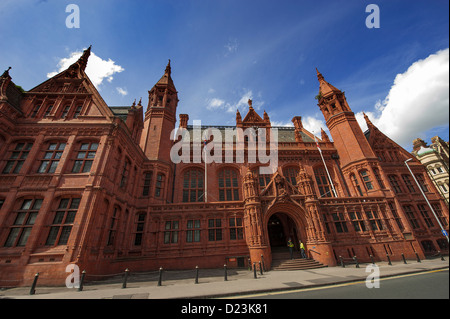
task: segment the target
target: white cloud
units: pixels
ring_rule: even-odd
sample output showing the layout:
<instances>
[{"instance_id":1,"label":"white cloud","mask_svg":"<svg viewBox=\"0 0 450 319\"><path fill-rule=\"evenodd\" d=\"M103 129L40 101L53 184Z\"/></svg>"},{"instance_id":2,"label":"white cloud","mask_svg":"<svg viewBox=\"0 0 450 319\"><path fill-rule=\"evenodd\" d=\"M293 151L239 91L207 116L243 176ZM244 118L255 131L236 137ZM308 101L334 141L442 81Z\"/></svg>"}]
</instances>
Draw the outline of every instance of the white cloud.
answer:
<instances>
[{"instance_id":1,"label":"white cloud","mask_svg":"<svg viewBox=\"0 0 450 319\"><path fill-rule=\"evenodd\" d=\"M375 112L366 112L373 123L384 133L405 148L409 147L414 139L422 135L427 131L436 127L449 125L449 49L447 48L429 56L425 59L414 62L406 72L397 75L387 97L382 101L378 101L375 106ZM357 119L363 130L368 129L361 112L356 115Z\"/></svg>"},{"instance_id":2,"label":"white cloud","mask_svg":"<svg viewBox=\"0 0 450 319\"><path fill-rule=\"evenodd\" d=\"M319 137L321 136L321 131L322 127L326 132L328 129L324 121L311 116L306 116L308 117L302 118L302 123L304 128L308 131Z\"/></svg>"},{"instance_id":3,"label":"white cloud","mask_svg":"<svg viewBox=\"0 0 450 319\"><path fill-rule=\"evenodd\" d=\"M128 91L126 89L119 87L116 88L116 89L119 94L123 96L124 96L128 95Z\"/></svg>"},{"instance_id":4,"label":"white cloud","mask_svg":"<svg viewBox=\"0 0 450 319\"><path fill-rule=\"evenodd\" d=\"M281 121L271 121L272 128L273 127L292 127L294 126L292 122L290 121L285 122Z\"/></svg>"},{"instance_id":5,"label":"white cloud","mask_svg":"<svg viewBox=\"0 0 450 319\"><path fill-rule=\"evenodd\" d=\"M105 79L109 82L112 82L114 73L118 73L123 72L124 68L122 66L115 64L115 62L110 59L104 60L91 52L87 65L86 69L86 73L89 77L92 82L98 90L99 87ZM77 61L81 56L83 52L76 51L78 52L72 52L68 58L63 58L59 61L57 66L59 70L47 74L48 78L52 77L61 72L65 70L71 65Z\"/></svg>"},{"instance_id":6,"label":"white cloud","mask_svg":"<svg viewBox=\"0 0 450 319\"><path fill-rule=\"evenodd\" d=\"M207 106L206 106L208 110L214 110L222 108L222 107L225 103L225 101L217 98L211 98L213 99L209 99L208 102Z\"/></svg>"},{"instance_id":7,"label":"white cloud","mask_svg":"<svg viewBox=\"0 0 450 319\"><path fill-rule=\"evenodd\" d=\"M228 102L220 98L216 98L206 99L206 108L211 111L223 110L228 113L234 113L238 110L240 111L241 115L245 116L248 110L248 103L249 99L253 99L253 94L252 90L245 90L243 94L242 94L237 102ZM260 97L257 101L253 101L253 108L256 110L261 110L264 102Z\"/></svg>"}]
</instances>

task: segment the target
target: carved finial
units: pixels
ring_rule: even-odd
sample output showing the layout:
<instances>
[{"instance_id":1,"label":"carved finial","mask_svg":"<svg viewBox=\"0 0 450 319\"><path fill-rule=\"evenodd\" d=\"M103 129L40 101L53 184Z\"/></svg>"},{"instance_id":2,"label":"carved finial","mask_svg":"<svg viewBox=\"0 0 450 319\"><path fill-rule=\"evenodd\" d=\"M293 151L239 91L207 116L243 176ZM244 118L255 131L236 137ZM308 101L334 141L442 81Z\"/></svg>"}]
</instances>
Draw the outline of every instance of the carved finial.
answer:
<instances>
[{"instance_id":1,"label":"carved finial","mask_svg":"<svg viewBox=\"0 0 450 319\"><path fill-rule=\"evenodd\" d=\"M330 142L330 140L327 134L323 129L322 127L321 130L321 137L322 141L326 142Z\"/></svg>"},{"instance_id":2,"label":"carved finial","mask_svg":"<svg viewBox=\"0 0 450 319\"><path fill-rule=\"evenodd\" d=\"M4 74L3 72L2 77L10 76L9 75L9 71L11 68L12 67L8 67L8 69L4 71Z\"/></svg>"},{"instance_id":3,"label":"carved finial","mask_svg":"<svg viewBox=\"0 0 450 319\"><path fill-rule=\"evenodd\" d=\"M373 124L367 115L363 112L363 115L365 120L368 127L371 126L373 126Z\"/></svg>"},{"instance_id":4,"label":"carved finial","mask_svg":"<svg viewBox=\"0 0 450 319\"><path fill-rule=\"evenodd\" d=\"M91 53L91 49L92 45L90 45L88 49L84 50L83 54L82 55L78 61L80 68L80 69L84 71L87 65L88 59Z\"/></svg>"},{"instance_id":5,"label":"carved finial","mask_svg":"<svg viewBox=\"0 0 450 319\"><path fill-rule=\"evenodd\" d=\"M165 73L169 75L171 74L171 61L169 58L168 63L167 67L166 65Z\"/></svg>"},{"instance_id":6,"label":"carved finial","mask_svg":"<svg viewBox=\"0 0 450 319\"><path fill-rule=\"evenodd\" d=\"M248 103L249 107L252 108L252 100L250 99L249 98Z\"/></svg>"},{"instance_id":7,"label":"carved finial","mask_svg":"<svg viewBox=\"0 0 450 319\"><path fill-rule=\"evenodd\" d=\"M319 81L324 80L324 79L323 75L319 72L317 68L316 67L317 76Z\"/></svg>"}]
</instances>

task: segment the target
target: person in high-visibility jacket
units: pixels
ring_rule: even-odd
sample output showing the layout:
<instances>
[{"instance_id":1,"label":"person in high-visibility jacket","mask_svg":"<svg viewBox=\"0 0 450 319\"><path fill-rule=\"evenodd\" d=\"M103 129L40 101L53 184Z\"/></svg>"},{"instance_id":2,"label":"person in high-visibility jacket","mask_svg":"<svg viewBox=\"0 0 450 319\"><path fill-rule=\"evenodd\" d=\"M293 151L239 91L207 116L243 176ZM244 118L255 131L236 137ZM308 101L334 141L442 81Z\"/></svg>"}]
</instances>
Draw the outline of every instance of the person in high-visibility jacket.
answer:
<instances>
[{"instance_id":1,"label":"person in high-visibility jacket","mask_svg":"<svg viewBox=\"0 0 450 319\"><path fill-rule=\"evenodd\" d=\"M301 257L303 258L307 258L306 255L305 251L305 247L303 243L300 241L299 240L300 247Z\"/></svg>"},{"instance_id":2,"label":"person in high-visibility jacket","mask_svg":"<svg viewBox=\"0 0 450 319\"><path fill-rule=\"evenodd\" d=\"M293 243L290 237L287 244L287 245L289 249L290 254L290 258L293 259L294 244Z\"/></svg>"}]
</instances>

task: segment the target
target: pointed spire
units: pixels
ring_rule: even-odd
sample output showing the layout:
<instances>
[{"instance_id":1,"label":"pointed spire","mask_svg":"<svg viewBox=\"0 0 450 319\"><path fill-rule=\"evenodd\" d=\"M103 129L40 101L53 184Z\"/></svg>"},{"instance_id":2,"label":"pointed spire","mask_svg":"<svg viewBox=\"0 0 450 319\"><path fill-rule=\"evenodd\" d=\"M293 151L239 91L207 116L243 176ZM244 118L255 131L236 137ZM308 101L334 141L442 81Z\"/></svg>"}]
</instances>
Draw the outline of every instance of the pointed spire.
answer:
<instances>
[{"instance_id":1,"label":"pointed spire","mask_svg":"<svg viewBox=\"0 0 450 319\"><path fill-rule=\"evenodd\" d=\"M322 127L321 129L321 140L325 142L330 142L330 140L327 134L323 129Z\"/></svg>"},{"instance_id":2,"label":"pointed spire","mask_svg":"<svg viewBox=\"0 0 450 319\"><path fill-rule=\"evenodd\" d=\"M243 123L242 122L242 118L240 113L238 109L236 111L236 120L237 124Z\"/></svg>"},{"instance_id":3,"label":"pointed spire","mask_svg":"<svg viewBox=\"0 0 450 319\"><path fill-rule=\"evenodd\" d=\"M317 76L319 81L323 81L324 79L323 75L319 72L317 68L316 67Z\"/></svg>"},{"instance_id":4,"label":"pointed spire","mask_svg":"<svg viewBox=\"0 0 450 319\"><path fill-rule=\"evenodd\" d=\"M252 105L252 101L250 98L248 101L249 108L252 109L253 108Z\"/></svg>"},{"instance_id":5,"label":"pointed spire","mask_svg":"<svg viewBox=\"0 0 450 319\"><path fill-rule=\"evenodd\" d=\"M169 75L170 77L171 73L171 64L170 66L171 61L169 58L168 63L165 70L165 74Z\"/></svg>"},{"instance_id":6,"label":"pointed spire","mask_svg":"<svg viewBox=\"0 0 450 319\"><path fill-rule=\"evenodd\" d=\"M169 59L168 63L165 69L165 73L164 74L157 83L157 85L162 85L166 86L167 85L175 89L172 78L171 77L171 60Z\"/></svg>"},{"instance_id":7,"label":"pointed spire","mask_svg":"<svg viewBox=\"0 0 450 319\"><path fill-rule=\"evenodd\" d=\"M373 126L374 126L373 124L367 115L363 112L363 115L365 120L368 127Z\"/></svg>"},{"instance_id":8,"label":"pointed spire","mask_svg":"<svg viewBox=\"0 0 450 319\"><path fill-rule=\"evenodd\" d=\"M325 80L323 76L318 70L316 67L317 76L320 83L320 87L319 92L320 92L320 96L325 96L332 92L337 93L342 93L341 91L326 81Z\"/></svg>"},{"instance_id":9,"label":"pointed spire","mask_svg":"<svg viewBox=\"0 0 450 319\"><path fill-rule=\"evenodd\" d=\"M270 122L269 116L268 115L264 109L263 117L264 121L269 122Z\"/></svg>"},{"instance_id":10,"label":"pointed spire","mask_svg":"<svg viewBox=\"0 0 450 319\"><path fill-rule=\"evenodd\" d=\"M83 54L82 55L78 61L77 63L79 64L81 70L85 71L87 65L88 59L91 53L91 49L92 45L90 45L88 49L84 50Z\"/></svg>"}]
</instances>

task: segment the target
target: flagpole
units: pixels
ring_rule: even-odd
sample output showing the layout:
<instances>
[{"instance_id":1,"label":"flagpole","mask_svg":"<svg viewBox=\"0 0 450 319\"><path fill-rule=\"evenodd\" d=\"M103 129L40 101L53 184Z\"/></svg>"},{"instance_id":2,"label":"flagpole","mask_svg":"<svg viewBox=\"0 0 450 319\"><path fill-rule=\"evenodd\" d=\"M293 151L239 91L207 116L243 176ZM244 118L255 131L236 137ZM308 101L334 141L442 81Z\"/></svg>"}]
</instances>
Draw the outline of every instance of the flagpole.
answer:
<instances>
[{"instance_id":1,"label":"flagpole","mask_svg":"<svg viewBox=\"0 0 450 319\"><path fill-rule=\"evenodd\" d=\"M317 147L321 156L326 172L332 188L333 192L336 198L337 197L338 197L336 192L334 186L333 182L331 178L325 162L323 155L318 143L316 136L314 134L314 139Z\"/></svg>"},{"instance_id":2,"label":"flagpole","mask_svg":"<svg viewBox=\"0 0 450 319\"><path fill-rule=\"evenodd\" d=\"M204 155L205 169L205 193L204 191L205 204L207 201L207 161L206 144L206 140L204 140L204 149L205 157Z\"/></svg>"}]
</instances>

